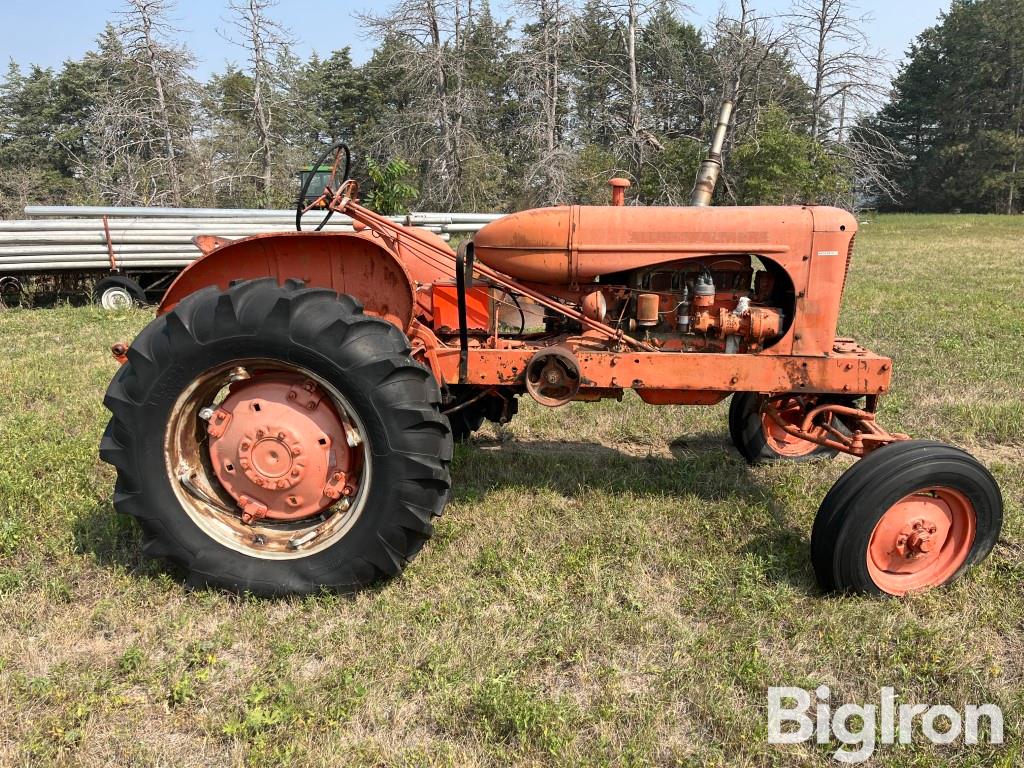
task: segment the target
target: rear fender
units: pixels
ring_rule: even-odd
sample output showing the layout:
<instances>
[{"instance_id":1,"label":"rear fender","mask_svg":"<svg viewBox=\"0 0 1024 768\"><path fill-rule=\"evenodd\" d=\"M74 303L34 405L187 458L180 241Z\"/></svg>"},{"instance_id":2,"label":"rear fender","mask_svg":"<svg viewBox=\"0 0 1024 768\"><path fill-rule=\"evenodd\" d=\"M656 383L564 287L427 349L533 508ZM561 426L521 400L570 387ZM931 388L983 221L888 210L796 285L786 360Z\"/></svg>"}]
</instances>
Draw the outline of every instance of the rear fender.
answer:
<instances>
[{"instance_id":1,"label":"rear fender","mask_svg":"<svg viewBox=\"0 0 1024 768\"><path fill-rule=\"evenodd\" d=\"M215 285L224 291L233 281L273 277L281 283L290 278L302 279L309 287L325 287L356 298L363 304L365 312L385 319L408 332L416 312L415 284L407 269L389 249L366 233L293 232L263 234L235 241L204 237L196 238L196 244L205 253L178 276L165 293L157 314L168 312L185 297L207 286Z\"/></svg>"}]
</instances>

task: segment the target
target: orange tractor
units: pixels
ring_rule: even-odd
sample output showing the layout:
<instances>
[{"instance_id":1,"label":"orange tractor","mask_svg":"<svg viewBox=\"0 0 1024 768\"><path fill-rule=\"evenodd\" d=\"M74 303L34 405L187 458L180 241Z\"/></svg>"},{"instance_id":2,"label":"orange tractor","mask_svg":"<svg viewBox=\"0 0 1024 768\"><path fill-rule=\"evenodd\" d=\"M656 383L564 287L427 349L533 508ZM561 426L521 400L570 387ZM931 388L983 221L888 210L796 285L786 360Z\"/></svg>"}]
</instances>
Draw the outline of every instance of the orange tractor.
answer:
<instances>
[{"instance_id":1,"label":"orange tractor","mask_svg":"<svg viewBox=\"0 0 1024 768\"><path fill-rule=\"evenodd\" d=\"M853 252L857 221L843 209L809 206L731 208L706 206L719 158L706 160L690 208L622 206L626 181L612 179L612 206L555 206L515 213L488 224L455 252L437 235L396 223L359 205L345 147L337 144L319 164L331 167L323 192L312 203L303 189L296 218L348 214L356 231L266 234L232 242L206 236L195 239L205 254L179 276L162 300L157 316L127 348L114 349L122 363L104 399L112 414L100 455L117 469L115 507L140 521L147 554L177 561L192 583L267 594L357 589L399 573L429 538L450 494L452 446L488 420L507 423L524 395L545 406L621 397L627 388L651 405L711 405L731 396L729 431L737 449L749 462L822 460L842 452L863 458L845 472L821 504L810 540L814 568L822 588L899 595L949 582L990 552L1002 524L1002 499L991 473L961 449L886 431L875 419L879 398L889 390L892 362L834 333Z\"/></svg>"}]
</instances>

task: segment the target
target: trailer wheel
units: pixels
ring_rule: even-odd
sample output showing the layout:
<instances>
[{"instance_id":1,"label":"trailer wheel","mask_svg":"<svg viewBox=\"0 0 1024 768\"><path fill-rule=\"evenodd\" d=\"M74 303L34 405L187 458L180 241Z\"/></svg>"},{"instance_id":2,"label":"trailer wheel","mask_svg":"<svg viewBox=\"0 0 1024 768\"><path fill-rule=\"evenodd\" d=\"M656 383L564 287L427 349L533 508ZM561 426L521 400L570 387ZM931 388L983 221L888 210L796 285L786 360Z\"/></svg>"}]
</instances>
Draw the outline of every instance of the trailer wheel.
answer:
<instances>
[{"instance_id":1,"label":"trailer wheel","mask_svg":"<svg viewBox=\"0 0 1024 768\"><path fill-rule=\"evenodd\" d=\"M0 308L4 308L20 306L24 303L25 293L24 287L19 279L13 276L0 276Z\"/></svg>"},{"instance_id":2,"label":"trailer wheel","mask_svg":"<svg viewBox=\"0 0 1024 768\"><path fill-rule=\"evenodd\" d=\"M432 373L409 357L409 341L395 325L363 314L358 301L326 289L305 288L301 282L262 279L237 283L224 292L213 286L196 292L147 326L131 345L127 360L108 388L105 404L113 414L101 444L101 457L116 468L115 509L137 519L143 529L145 554L168 558L184 568L191 586L208 585L263 595L358 589L400 572L433 533L433 519L441 513L449 497L452 443L447 422L439 413L440 393Z\"/></svg>"},{"instance_id":3,"label":"trailer wheel","mask_svg":"<svg viewBox=\"0 0 1024 768\"><path fill-rule=\"evenodd\" d=\"M100 279L95 285L93 291L93 302L106 310L123 310L135 305L146 305L146 299L145 292L135 280L121 275L113 275Z\"/></svg>"},{"instance_id":4,"label":"trailer wheel","mask_svg":"<svg viewBox=\"0 0 1024 768\"><path fill-rule=\"evenodd\" d=\"M782 429L768 416L762 412L762 407L768 399L764 394L743 392L734 394L731 399L729 413L729 430L733 445L750 464L773 462L801 462L813 459L831 459L839 453L834 449L792 436ZM814 396L779 396L771 401L783 418L798 423L809 406L803 401Z\"/></svg>"},{"instance_id":5,"label":"trailer wheel","mask_svg":"<svg viewBox=\"0 0 1024 768\"><path fill-rule=\"evenodd\" d=\"M998 485L986 468L966 452L943 443L917 440L893 443L877 449L846 471L825 497L816 516L811 539L812 559L819 584L826 590L898 595L944 585L956 579L966 568L985 559L998 539L1004 509Z\"/></svg>"}]
</instances>

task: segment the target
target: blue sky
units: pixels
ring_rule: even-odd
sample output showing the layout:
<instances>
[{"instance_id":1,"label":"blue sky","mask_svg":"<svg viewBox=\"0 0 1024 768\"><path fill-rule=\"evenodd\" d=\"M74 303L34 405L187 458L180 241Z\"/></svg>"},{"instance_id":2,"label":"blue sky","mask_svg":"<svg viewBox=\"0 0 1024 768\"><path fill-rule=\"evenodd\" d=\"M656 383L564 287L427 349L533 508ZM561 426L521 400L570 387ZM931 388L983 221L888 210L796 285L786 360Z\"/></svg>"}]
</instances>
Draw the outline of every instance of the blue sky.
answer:
<instances>
[{"instance_id":1,"label":"blue sky","mask_svg":"<svg viewBox=\"0 0 1024 768\"><path fill-rule=\"evenodd\" d=\"M119 0L0 0L0 56L5 64L10 57L22 64L34 63L57 68L65 58L77 58L90 48L112 11L120 6ZM364 61L374 42L365 38L352 14L364 10L385 11L391 0L357 0L353 2L294 0L282 0L273 15L290 29L298 40L297 52L304 57L314 50L322 54L349 45L357 62ZM885 50L892 59L899 60L911 40L926 27L934 23L940 11L948 7L950 0L859 0L859 8L875 17L869 31L875 45ZM223 19L226 0L178 0L178 26L185 31L184 37L199 60L198 75L202 78L223 68L225 61L239 60L240 56L217 32L226 28ZM700 26L717 13L721 0L691 0L689 18ZM766 15L787 8L789 0L755 0L754 7ZM492 6L499 15L504 15L503 0L492 0Z\"/></svg>"}]
</instances>

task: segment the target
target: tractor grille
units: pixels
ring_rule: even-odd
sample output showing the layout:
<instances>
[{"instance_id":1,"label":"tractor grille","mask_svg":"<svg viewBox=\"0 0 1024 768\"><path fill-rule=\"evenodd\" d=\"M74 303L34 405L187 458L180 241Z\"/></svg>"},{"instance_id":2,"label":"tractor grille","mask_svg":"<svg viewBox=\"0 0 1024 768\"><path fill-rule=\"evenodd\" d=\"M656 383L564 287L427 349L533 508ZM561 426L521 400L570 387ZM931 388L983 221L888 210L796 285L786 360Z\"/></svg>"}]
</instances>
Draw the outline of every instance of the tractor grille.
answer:
<instances>
[{"instance_id":1,"label":"tractor grille","mask_svg":"<svg viewBox=\"0 0 1024 768\"><path fill-rule=\"evenodd\" d=\"M841 293L845 290L845 286L847 281L854 252L854 247L856 236L856 232L851 238L848 248L848 252L846 260L846 264L842 286Z\"/></svg>"}]
</instances>

